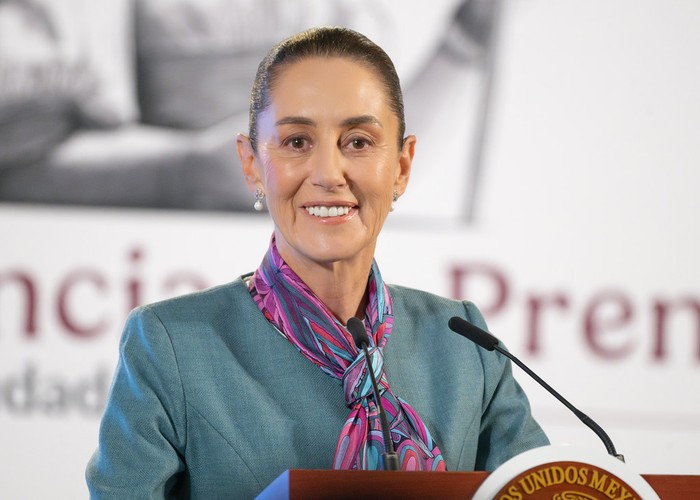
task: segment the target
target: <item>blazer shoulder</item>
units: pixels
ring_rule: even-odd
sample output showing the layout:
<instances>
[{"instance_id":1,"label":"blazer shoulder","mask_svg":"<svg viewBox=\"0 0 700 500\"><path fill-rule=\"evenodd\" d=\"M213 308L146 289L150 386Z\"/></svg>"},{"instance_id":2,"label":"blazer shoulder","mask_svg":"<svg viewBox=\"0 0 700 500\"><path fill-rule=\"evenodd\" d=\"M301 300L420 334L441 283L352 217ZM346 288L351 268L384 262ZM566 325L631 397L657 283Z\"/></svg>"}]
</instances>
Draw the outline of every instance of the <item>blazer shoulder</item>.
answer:
<instances>
[{"instance_id":1,"label":"blazer shoulder","mask_svg":"<svg viewBox=\"0 0 700 500\"><path fill-rule=\"evenodd\" d=\"M468 300L461 300L449 298L426 291L398 285L388 285L393 298L403 305L414 314L425 314L435 311L439 311L444 314L450 314L462 317L482 328L485 328L485 322L481 313L475 304Z\"/></svg>"},{"instance_id":2,"label":"blazer shoulder","mask_svg":"<svg viewBox=\"0 0 700 500\"><path fill-rule=\"evenodd\" d=\"M245 279L249 275L242 275L230 282L194 292L143 305L136 308L130 314L138 316L152 314L159 317L168 317L173 318L182 317L201 316L223 308L233 312L239 307L249 305L247 301L251 301Z\"/></svg>"}]
</instances>

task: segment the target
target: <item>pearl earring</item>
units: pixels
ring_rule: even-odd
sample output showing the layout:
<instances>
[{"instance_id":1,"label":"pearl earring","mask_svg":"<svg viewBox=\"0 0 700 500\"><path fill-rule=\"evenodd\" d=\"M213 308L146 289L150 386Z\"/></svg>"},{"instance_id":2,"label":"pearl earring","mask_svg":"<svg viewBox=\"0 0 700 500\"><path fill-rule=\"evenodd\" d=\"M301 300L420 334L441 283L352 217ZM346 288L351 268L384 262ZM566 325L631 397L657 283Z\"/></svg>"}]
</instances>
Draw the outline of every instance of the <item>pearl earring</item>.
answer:
<instances>
[{"instance_id":1,"label":"pearl earring","mask_svg":"<svg viewBox=\"0 0 700 500\"><path fill-rule=\"evenodd\" d=\"M397 191L395 189L393 192L392 200L392 204L390 210L390 212L393 212L395 208L394 204L398 199L399 196Z\"/></svg>"},{"instance_id":2,"label":"pearl earring","mask_svg":"<svg viewBox=\"0 0 700 500\"><path fill-rule=\"evenodd\" d=\"M253 206L254 210L258 211L262 211L263 209L263 203L262 201L265 197L264 190L263 192L262 188L257 188L255 194L255 201Z\"/></svg>"}]
</instances>

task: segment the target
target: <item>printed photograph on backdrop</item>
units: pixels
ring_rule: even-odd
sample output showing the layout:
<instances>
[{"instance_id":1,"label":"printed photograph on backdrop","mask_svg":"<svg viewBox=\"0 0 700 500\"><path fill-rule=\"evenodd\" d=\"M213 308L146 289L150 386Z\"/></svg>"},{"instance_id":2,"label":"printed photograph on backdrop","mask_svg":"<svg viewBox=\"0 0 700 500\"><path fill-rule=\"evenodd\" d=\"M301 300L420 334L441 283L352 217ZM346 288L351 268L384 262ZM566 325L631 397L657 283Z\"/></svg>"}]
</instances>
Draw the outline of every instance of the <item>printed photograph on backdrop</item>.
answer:
<instances>
[{"instance_id":1,"label":"printed photograph on backdrop","mask_svg":"<svg viewBox=\"0 0 700 500\"><path fill-rule=\"evenodd\" d=\"M478 195L482 144L486 135L498 2L479 0L448 1L433 5L429 16L420 2L408 2L399 10L388 1L244 0L211 1L191 0L151 0L100 2L84 0L5 0L0 3L0 203L223 211L253 211L252 198L243 180L235 150L235 135L247 132L250 85L260 60L277 40L314 25L343 25L367 34L395 59L405 94L408 131L419 138L410 191L402 201L400 216L417 223L437 218L465 222L473 219Z\"/></svg>"}]
</instances>

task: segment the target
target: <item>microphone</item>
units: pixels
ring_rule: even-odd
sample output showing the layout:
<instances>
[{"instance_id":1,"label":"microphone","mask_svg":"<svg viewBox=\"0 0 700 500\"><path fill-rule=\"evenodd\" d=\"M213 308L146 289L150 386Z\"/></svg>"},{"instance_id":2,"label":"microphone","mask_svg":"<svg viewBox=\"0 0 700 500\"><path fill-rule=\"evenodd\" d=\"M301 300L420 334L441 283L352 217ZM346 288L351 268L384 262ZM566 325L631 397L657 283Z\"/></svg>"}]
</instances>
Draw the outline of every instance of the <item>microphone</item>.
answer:
<instances>
[{"instance_id":1,"label":"microphone","mask_svg":"<svg viewBox=\"0 0 700 500\"><path fill-rule=\"evenodd\" d=\"M593 420L575 407L517 358L509 352L499 345L499 341L496 337L459 317L455 316L448 321L448 325L450 329L475 343L486 350L491 351L495 350L507 357L520 367L530 376L568 408L572 412L601 439L605 446L608 454L624 462L624 455L618 454L608 434Z\"/></svg>"},{"instance_id":2,"label":"microphone","mask_svg":"<svg viewBox=\"0 0 700 500\"><path fill-rule=\"evenodd\" d=\"M362 321L355 317L351 317L347 322L347 328L351 334L354 342L358 349L363 349L372 385L374 396L378 409L385 447L385 451L382 455L382 466L384 470L390 470L394 471L399 470L399 461L398 456L394 450L389 427L383 407L381 403L381 399L374 372L368 350L369 343L369 339Z\"/></svg>"}]
</instances>

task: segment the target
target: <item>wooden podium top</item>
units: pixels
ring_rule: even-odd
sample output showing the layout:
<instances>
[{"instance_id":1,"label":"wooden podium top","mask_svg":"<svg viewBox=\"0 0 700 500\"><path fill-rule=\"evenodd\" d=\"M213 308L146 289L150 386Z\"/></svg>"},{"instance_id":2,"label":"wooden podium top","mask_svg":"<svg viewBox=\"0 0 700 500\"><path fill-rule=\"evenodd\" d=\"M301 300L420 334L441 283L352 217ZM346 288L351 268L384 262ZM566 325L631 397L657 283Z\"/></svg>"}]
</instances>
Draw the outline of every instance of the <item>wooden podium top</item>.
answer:
<instances>
[{"instance_id":1,"label":"wooden podium top","mask_svg":"<svg viewBox=\"0 0 700 500\"><path fill-rule=\"evenodd\" d=\"M399 498L403 499L450 498L471 498L489 473L485 472L401 472L367 471L303 470L289 470L284 473L263 492L263 497L268 494L267 498L316 499ZM682 475L646 475L641 475L657 493L661 499L679 499L700 498L700 476Z\"/></svg>"}]
</instances>

